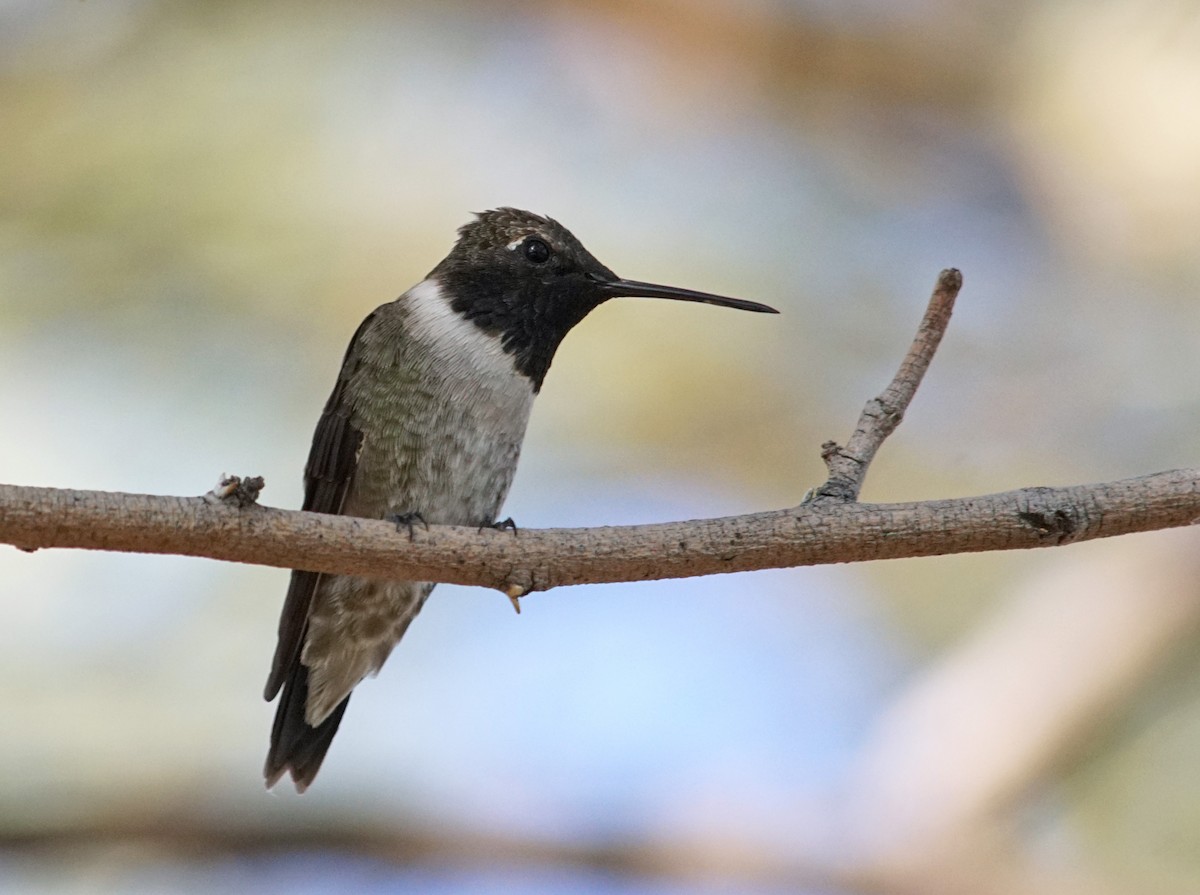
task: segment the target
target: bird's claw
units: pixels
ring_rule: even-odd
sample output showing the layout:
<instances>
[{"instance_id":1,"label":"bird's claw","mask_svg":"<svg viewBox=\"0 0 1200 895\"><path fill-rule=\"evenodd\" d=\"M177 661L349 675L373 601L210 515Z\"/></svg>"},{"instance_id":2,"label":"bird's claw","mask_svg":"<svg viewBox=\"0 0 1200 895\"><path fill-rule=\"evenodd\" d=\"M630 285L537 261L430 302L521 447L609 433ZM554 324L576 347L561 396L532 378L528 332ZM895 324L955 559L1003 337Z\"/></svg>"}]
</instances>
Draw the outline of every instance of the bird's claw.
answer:
<instances>
[{"instance_id":1,"label":"bird's claw","mask_svg":"<svg viewBox=\"0 0 1200 895\"><path fill-rule=\"evenodd\" d=\"M491 528L498 531L512 531L515 536L518 532L518 527L512 517L507 518L490 523L486 523L480 527L480 531L486 528Z\"/></svg>"},{"instance_id":2,"label":"bird's claw","mask_svg":"<svg viewBox=\"0 0 1200 895\"><path fill-rule=\"evenodd\" d=\"M429 527L428 524L421 514L415 511L389 514L385 519L395 524L397 532L407 530L410 540L414 540L414 533L415 523L419 522L427 531Z\"/></svg>"}]
</instances>

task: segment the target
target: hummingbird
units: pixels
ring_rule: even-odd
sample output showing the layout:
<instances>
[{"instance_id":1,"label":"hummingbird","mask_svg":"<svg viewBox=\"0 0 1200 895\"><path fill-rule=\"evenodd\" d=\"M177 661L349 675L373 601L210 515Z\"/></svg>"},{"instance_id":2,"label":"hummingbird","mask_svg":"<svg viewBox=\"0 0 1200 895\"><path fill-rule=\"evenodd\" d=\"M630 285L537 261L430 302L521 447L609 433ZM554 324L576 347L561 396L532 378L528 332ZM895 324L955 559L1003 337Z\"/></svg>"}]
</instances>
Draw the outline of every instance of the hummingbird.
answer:
<instances>
[{"instance_id":1,"label":"hummingbird","mask_svg":"<svg viewBox=\"0 0 1200 895\"><path fill-rule=\"evenodd\" d=\"M681 300L765 313L779 312L755 302L621 278L597 260L571 232L553 219L510 207L484 211L459 229L454 248L424 279L395 300L372 311L353 335L331 394L318 421L304 473L306 511L394 521L398 527L436 524L515 528L510 520L496 521L514 475L531 408L563 337L589 313L612 297L645 297ZM264 774L268 788L289 772L299 793L313 782L341 722L354 686L380 669L434 589L433 582L399 581L293 570L280 619L277 645L264 695L268 702L280 694Z\"/></svg>"}]
</instances>

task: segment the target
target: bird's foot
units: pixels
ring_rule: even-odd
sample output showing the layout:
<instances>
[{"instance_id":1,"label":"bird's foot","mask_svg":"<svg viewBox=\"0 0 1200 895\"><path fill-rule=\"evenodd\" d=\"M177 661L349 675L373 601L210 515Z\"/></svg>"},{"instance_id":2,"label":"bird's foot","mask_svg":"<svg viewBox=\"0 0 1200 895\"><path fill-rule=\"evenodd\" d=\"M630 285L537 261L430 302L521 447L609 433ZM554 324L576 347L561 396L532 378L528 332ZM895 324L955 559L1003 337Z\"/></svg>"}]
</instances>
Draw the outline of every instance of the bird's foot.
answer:
<instances>
[{"instance_id":1,"label":"bird's foot","mask_svg":"<svg viewBox=\"0 0 1200 895\"><path fill-rule=\"evenodd\" d=\"M421 514L415 511L400 513L392 513L385 517L385 521L391 522L396 525L397 532L407 530L410 540L413 540L415 524L419 522L427 531L429 527L428 524Z\"/></svg>"},{"instance_id":2,"label":"bird's foot","mask_svg":"<svg viewBox=\"0 0 1200 895\"><path fill-rule=\"evenodd\" d=\"M480 532L486 528L491 528L500 531L512 531L515 536L518 532L518 527L511 516L491 523L486 523L480 526Z\"/></svg>"}]
</instances>

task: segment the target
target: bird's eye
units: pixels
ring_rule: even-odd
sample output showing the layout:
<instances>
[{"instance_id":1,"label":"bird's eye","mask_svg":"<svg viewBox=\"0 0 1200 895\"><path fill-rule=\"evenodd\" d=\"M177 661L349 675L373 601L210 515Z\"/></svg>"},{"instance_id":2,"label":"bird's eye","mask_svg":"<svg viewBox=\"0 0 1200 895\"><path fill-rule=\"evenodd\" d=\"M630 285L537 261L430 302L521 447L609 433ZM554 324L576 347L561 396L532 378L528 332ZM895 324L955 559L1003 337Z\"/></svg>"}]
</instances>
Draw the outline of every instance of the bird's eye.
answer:
<instances>
[{"instance_id":1,"label":"bird's eye","mask_svg":"<svg viewBox=\"0 0 1200 895\"><path fill-rule=\"evenodd\" d=\"M550 248L543 240L536 238L530 238L524 244L524 253L526 258L531 262L537 264L545 263L550 258L551 252Z\"/></svg>"}]
</instances>

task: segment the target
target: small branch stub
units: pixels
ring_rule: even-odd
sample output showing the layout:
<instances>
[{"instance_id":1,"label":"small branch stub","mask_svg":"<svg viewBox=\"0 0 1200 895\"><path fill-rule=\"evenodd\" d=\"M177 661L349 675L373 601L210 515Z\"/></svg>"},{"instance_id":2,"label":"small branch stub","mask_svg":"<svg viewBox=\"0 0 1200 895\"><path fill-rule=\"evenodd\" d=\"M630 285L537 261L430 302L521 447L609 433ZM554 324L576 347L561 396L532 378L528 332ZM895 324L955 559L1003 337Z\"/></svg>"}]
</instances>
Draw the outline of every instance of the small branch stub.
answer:
<instances>
[{"instance_id":1,"label":"small branch stub","mask_svg":"<svg viewBox=\"0 0 1200 895\"><path fill-rule=\"evenodd\" d=\"M948 326L956 298L962 286L962 272L952 268L941 272L915 337L896 374L885 390L865 405L854 431L845 447L831 441L822 444L821 456L830 472L826 482L812 491L805 502L828 500L856 502L868 469L883 441L898 427L924 376Z\"/></svg>"},{"instance_id":2,"label":"small branch stub","mask_svg":"<svg viewBox=\"0 0 1200 895\"><path fill-rule=\"evenodd\" d=\"M514 582L505 585L504 592L511 602L516 614L521 615L521 609L519 600L530 592L530 588Z\"/></svg>"},{"instance_id":3,"label":"small branch stub","mask_svg":"<svg viewBox=\"0 0 1200 895\"><path fill-rule=\"evenodd\" d=\"M242 509L257 504L258 498L265 485L265 479L260 476L242 478L238 476L223 474L217 484L206 496L211 496L223 502L232 504Z\"/></svg>"}]
</instances>

